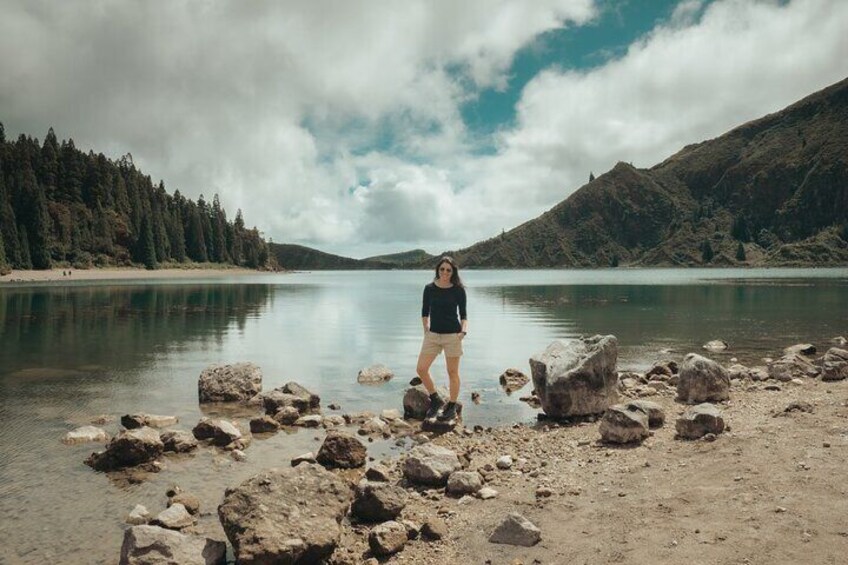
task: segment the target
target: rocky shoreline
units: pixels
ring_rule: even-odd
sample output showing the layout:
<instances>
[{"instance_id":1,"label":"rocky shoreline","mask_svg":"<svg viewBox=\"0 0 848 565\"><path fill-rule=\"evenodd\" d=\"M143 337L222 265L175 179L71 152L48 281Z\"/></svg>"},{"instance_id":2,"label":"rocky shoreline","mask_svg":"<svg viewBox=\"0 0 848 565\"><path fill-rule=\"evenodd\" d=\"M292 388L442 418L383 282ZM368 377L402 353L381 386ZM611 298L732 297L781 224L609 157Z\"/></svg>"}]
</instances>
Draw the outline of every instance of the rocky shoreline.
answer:
<instances>
[{"instance_id":1,"label":"rocky shoreline","mask_svg":"<svg viewBox=\"0 0 848 565\"><path fill-rule=\"evenodd\" d=\"M139 481L148 473L161 471L166 453L219 448L238 461L248 457L252 434L273 434L285 426L325 427L328 431L319 451L294 458L289 468L268 470L227 489L216 511L238 562L347 563L557 563L577 558L587 562L635 562L638 555L652 555L670 563L705 550L689 544L703 532L751 525L743 519L709 516L716 508L738 505L743 512L781 482L758 485L760 461L796 448L804 456L792 469L814 476L806 443L776 441L772 429L793 426L797 438L835 436L818 444L834 470L845 467L848 441L846 385L848 356L841 337L820 357L806 344L789 347L778 360L767 359L763 367L722 366L699 354L658 363L643 375L616 371L617 343L612 335L556 343L531 359L534 396L542 407L538 423L494 429L423 425L419 420L429 400L421 385L413 385L405 392L403 416L398 410L322 415L320 397L294 382L262 393L260 368L248 363L207 369L198 380L200 402L233 402L256 408L249 425L204 417L191 432L172 429L176 422L165 416L135 414L120 419L125 429L87 461L93 468ZM169 493L168 508L154 517L141 506L129 516L120 563L162 563L165 555L180 555L180 563L225 563L227 542L197 535L195 524L201 501L177 489ZM802 543L820 540L825 556L848 544L848 524L834 524L834 533L807 528L792 538ZM399 458L369 461L366 445L375 438L391 438L411 448ZM91 426L70 432L65 442L105 441L102 430ZM512 369L500 378L504 390L516 390L529 379ZM726 541L734 535L724 532L707 544L728 555L739 555ZM711 500L700 489L728 490L740 491L730 500ZM385 382L387 367L363 371L371 382ZM821 417L844 425L821 429ZM788 512L775 502L767 517ZM680 521L699 524L691 531L679 529ZM793 485L807 492L816 480ZM709 343L704 349L721 348L721 342ZM818 502L820 511L827 511L828 501ZM745 562L761 562L755 552Z\"/></svg>"}]
</instances>

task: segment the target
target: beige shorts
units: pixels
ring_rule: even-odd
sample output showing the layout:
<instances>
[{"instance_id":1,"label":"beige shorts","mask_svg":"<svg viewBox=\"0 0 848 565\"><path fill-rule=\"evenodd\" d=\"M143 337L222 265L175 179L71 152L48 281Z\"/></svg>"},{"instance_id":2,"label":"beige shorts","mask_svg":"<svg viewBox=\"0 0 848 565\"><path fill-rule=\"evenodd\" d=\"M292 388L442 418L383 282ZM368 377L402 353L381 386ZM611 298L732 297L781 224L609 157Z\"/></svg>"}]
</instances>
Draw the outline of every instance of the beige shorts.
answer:
<instances>
[{"instance_id":1,"label":"beige shorts","mask_svg":"<svg viewBox=\"0 0 848 565\"><path fill-rule=\"evenodd\" d=\"M445 357L459 357L463 355L462 342L463 336L461 333L445 334L441 334L428 331L425 334L421 349L421 354L427 354L436 356L444 350Z\"/></svg>"}]
</instances>

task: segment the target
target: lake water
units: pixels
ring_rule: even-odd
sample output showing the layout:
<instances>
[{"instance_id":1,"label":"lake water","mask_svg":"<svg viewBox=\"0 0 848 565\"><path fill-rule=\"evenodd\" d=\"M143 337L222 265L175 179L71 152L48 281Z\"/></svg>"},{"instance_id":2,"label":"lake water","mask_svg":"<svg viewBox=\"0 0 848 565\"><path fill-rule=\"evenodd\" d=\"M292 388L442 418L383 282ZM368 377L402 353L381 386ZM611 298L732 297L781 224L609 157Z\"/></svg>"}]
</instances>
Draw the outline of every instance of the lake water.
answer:
<instances>
[{"instance_id":1,"label":"lake water","mask_svg":"<svg viewBox=\"0 0 848 565\"><path fill-rule=\"evenodd\" d=\"M177 484L200 497L206 514L200 521L199 530L224 540L215 512L225 487L237 484L267 466L286 465L292 456L317 448L322 432L303 430L254 441L247 451L249 462L237 463L206 447L193 456L165 459L167 468L141 484L118 483L82 464L95 445L65 446L59 441L67 431L99 415L138 412L178 415L181 429L190 429L204 413L197 403L197 376L209 364L251 361L263 368L265 390L296 380L321 395L323 407L335 401L346 411L401 408L401 398L414 370L422 335L420 316L421 291L432 273L421 271L327 272L250 276L226 281L101 282L0 288L0 563L115 563L119 554L124 516L139 502L154 514L165 508L167 486ZM727 364L732 356L746 364L761 364L761 357L779 355L782 347L804 341L826 348L831 337L848 334L848 269L707 270L465 271L470 328L461 369L466 424L496 425L535 419L535 412L517 399L530 388L508 397L498 389L498 375L513 366L529 374L528 358L557 338L613 333L619 339L619 370L643 370L661 358L679 358L711 339L724 339L731 348L712 357ZM388 364L397 377L379 387L357 385L357 370L373 363ZM372 455L380 457L400 449L391 442L369 444ZM448 384L442 358L431 370L438 384ZM482 393L481 405L469 402L470 390ZM118 424L104 426L115 434Z\"/></svg>"}]
</instances>

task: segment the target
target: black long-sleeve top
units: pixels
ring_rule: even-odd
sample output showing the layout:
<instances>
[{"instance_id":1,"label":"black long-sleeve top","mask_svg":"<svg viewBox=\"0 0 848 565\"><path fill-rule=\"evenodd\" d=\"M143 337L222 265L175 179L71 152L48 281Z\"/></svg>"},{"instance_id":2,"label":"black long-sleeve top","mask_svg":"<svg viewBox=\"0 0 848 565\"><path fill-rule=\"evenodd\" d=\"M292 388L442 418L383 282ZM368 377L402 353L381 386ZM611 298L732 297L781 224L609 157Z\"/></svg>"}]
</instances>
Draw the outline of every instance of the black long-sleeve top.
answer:
<instances>
[{"instance_id":1,"label":"black long-sleeve top","mask_svg":"<svg viewBox=\"0 0 848 565\"><path fill-rule=\"evenodd\" d=\"M441 334L459 333L462 327L460 320L467 320L466 305L466 294L464 288L455 286L447 288L440 288L433 282L424 287L422 309L422 317L430 317L430 331Z\"/></svg>"}]
</instances>

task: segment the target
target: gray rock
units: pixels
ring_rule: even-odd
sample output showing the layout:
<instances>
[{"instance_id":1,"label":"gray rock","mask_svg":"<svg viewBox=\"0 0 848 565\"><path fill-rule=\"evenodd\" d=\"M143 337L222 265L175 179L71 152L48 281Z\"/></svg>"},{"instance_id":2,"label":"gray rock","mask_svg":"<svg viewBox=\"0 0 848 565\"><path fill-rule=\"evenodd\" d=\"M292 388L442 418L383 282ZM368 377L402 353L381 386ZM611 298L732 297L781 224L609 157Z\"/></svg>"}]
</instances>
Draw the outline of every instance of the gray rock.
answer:
<instances>
[{"instance_id":1,"label":"gray rock","mask_svg":"<svg viewBox=\"0 0 848 565\"><path fill-rule=\"evenodd\" d=\"M403 471L404 477L413 483L427 485L444 486L450 474L461 469L461 465L456 454L449 449L431 444L425 444L414 447L409 453L404 462Z\"/></svg>"},{"instance_id":2,"label":"gray rock","mask_svg":"<svg viewBox=\"0 0 848 565\"><path fill-rule=\"evenodd\" d=\"M367 454L366 447L356 438L346 433L339 431L329 431L317 455L316 460L322 465L329 468L355 468L364 466Z\"/></svg>"},{"instance_id":3,"label":"gray rock","mask_svg":"<svg viewBox=\"0 0 848 565\"><path fill-rule=\"evenodd\" d=\"M300 427L313 428L320 427L323 423L323 417L319 414L314 414L310 415L302 416L295 421L294 425Z\"/></svg>"},{"instance_id":4,"label":"gray rock","mask_svg":"<svg viewBox=\"0 0 848 565\"><path fill-rule=\"evenodd\" d=\"M403 488L382 482L372 482L365 480L357 485L351 509L352 514L361 520L369 522L382 522L394 519L398 517L406 505L408 496Z\"/></svg>"},{"instance_id":5,"label":"gray rock","mask_svg":"<svg viewBox=\"0 0 848 565\"><path fill-rule=\"evenodd\" d=\"M514 368L508 368L499 378L499 383L503 389L508 395L524 387L531 379L528 377L519 370Z\"/></svg>"},{"instance_id":6,"label":"gray rock","mask_svg":"<svg viewBox=\"0 0 848 565\"><path fill-rule=\"evenodd\" d=\"M417 385L406 390L403 400L404 418L410 418L423 420L430 405L430 399L429 394L423 385ZM446 390L442 388L437 388L437 391L442 398L442 400L446 402L448 398L448 394Z\"/></svg>"},{"instance_id":7,"label":"gray rock","mask_svg":"<svg viewBox=\"0 0 848 565\"><path fill-rule=\"evenodd\" d=\"M125 530L119 565L224 565L226 561L226 543L192 535L188 535L154 526L138 525Z\"/></svg>"},{"instance_id":8,"label":"gray rock","mask_svg":"<svg viewBox=\"0 0 848 565\"><path fill-rule=\"evenodd\" d=\"M134 525L141 525L146 524L150 521L151 515L145 506L138 504L130 512L125 520L127 524Z\"/></svg>"},{"instance_id":9,"label":"gray rock","mask_svg":"<svg viewBox=\"0 0 848 565\"><path fill-rule=\"evenodd\" d=\"M157 428L162 428L175 425L180 421L176 416L172 416L148 414L128 414L121 417L121 425L128 429L134 429L146 426Z\"/></svg>"},{"instance_id":10,"label":"gray rock","mask_svg":"<svg viewBox=\"0 0 848 565\"><path fill-rule=\"evenodd\" d=\"M385 409L381 411L380 416L381 419L387 422L392 422L397 421L402 419L402 415L399 410L395 409Z\"/></svg>"},{"instance_id":11,"label":"gray rock","mask_svg":"<svg viewBox=\"0 0 848 565\"><path fill-rule=\"evenodd\" d=\"M105 452L92 454L86 461L88 465L99 471L106 471L128 467L135 466L152 461L162 454L164 447L157 431L148 427L138 429L121 431L108 445Z\"/></svg>"},{"instance_id":12,"label":"gray rock","mask_svg":"<svg viewBox=\"0 0 848 565\"><path fill-rule=\"evenodd\" d=\"M68 445L90 442L100 442L104 443L109 440L109 436L103 429L93 426L82 426L66 433L62 441Z\"/></svg>"},{"instance_id":13,"label":"gray rock","mask_svg":"<svg viewBox=\"0 0 848 565\"><path fill-rule=\"evenodd\" d=\"M601 413L617 401L618 376L616 371L617 353L617 340L614 336L582 337L576 340L556 340L545 351L529 358L534 388L544 412L550 417L557 418Z\"/></svg>"},{"instance_id":14,"label":"gray rock","mask_svg":"<svg viewBox=\"0 0 848 565\"><path fill-rule=\"evenodd\" d=\"M495 543L529 547L534 545L540 541L541 537L541 533L540 529L527 519L519 514L515 513L510 513L488 538L491 543Z\"/></svg>"},{"instance_id":15,"label":"gray rock","mask_svg":"<svg viewBox=\"0 0 848 565\"><path fill-rule=\"evenodd\" d=\"M709 401L720 401L729 399L730 393L730 378L726 369L714 361L693 353L685 356L679 372L679 379L677 385L677 396L680 401L691 404Z\"/></svg>"},{"instance_id":16,"label":"gray rock","mask_svg":"<svg viewBox=\"0 0 848 565\"><path fill-rule=\"evenodd\" d=\"M676 362L672 360L663 360L654 363L654 365L646 372L645 376L650 380L666 380L670 377L678 373L678 366Z\"/></svg>"},{"instance_id":17,"label":"gray rock","mask_svg":"<svg viewBox=\"0 0 848 565\"><path fill-rule=\"evenodd\" d=\"M260 399L266 414L275 415L286 408L294 408L299 414L312 412L310 405L309 399L286 392L279 388L260 394Z\"/></svg>"},{"instance_id":18,"label":"gray rock","mask_svg":"<svg viewBox=\"0 0 848 565\"><path fill-rule=\"evenodd\" d=\"M818 351L814 345L807 343L801 343L786 347L783 351L784 355L797 354L803 355L808 357L814 355Z\"/></svg>"},{"instance_id":19,"label":"gray rock","mask_svg":"<svg viewBox=\"0 0 848 565\"><path fill-rule=\"evenodd\" d=\"M649 435L649 424L648 413L633 403L614 405L607 409L600 423L599 430L602 440L608 443L624 444L636 442L640 442Z\"/></svg>"},{"instance_id":20,"label":"gray rock","mask_svg":"<svg viewBox=\"0 0 848 565\"><path fill-rule=\"evenodd\" d=\"M169 507L175 504L182 504L188 512L190 514L194 516L200 513L200 500L195 496L187 492L179 492L168 498L167 506Z\"/></svg>"},{"instance_id":21,"label":"gray rock","mask_svg":"<svg viewBox=\"0 0 848 565\"><path fill-rule=\"evenodd\" d=\"M180 430L167 430L160 433L160 439L163 443L165 452L185 453L197 449L198 445L197 440L191 432Z\"/></svg>"},{"instance_id":22,"label":"gray rock","mask_svg":"<svg viewBox=\"0 0 848 565\"><path fill-rule=\"evenodd\" d=\"M505 455L498 458L496 462L497 468L504 470L510 469L513 465L513 461L512 457L508 455Z\"/></svg>"},{"instance_id":23,"label":"gray rock","mask_svg":"<svg viewBox=\"0 0 848 565\"><path fill-rule=\"evenodd\" d=\"M390 380L394 377L394 373L386 366L381 364L377 364L361 369L358 374L357 381L361 384L381 384Z\"/></svg>"},{"instance_id":24,"label":"gray rock","mask_svg":"<svg viewBox=\"0 0 848 565\"><path fill-rule=\"evenodd\" d=\"M224 446L242 438L242 434L232 423L225 420L203 417L195 427L192 432L197 440L209 440L213 445Z\"/></svg>"},{"instance_id":25,"label":"gray rock","mask_svg":"<svg viewBox=\"0 0 848 565\"><path fill-rule=\"evenodd\" d=\"M498 496L498 491L490 487L482 487L476 494L477 497L483 500L494 498Z\"/></svg>"},{"instance_id":26,"label":"gray rock","mask_svg":"<svg viewBox=\"0 0 848 565\"><path fill-rule=\"evenodd\" d=\"M677 421L676 426L677 435L681 438L686 439L698 439L708 434L713 434L717 435L723 432L725 428L725 423L720 410L712 404L704 403L689 408Z\"/></svg>"},{"instance_id":27,"label":"gray rock","mask_svg":"<svg viewBox=\"0 0 848 565\"><path fill-rule=\"evenodd\" d=\"M366 471L365 476L369 481L388 482L391 480L391 472L386 466L378 464L370 466Z\"/></svg>"},{"instance_id":28,"label":"gray rock","mask_svg":"<svg viewBox=\"0 0 848 565\"><path fill-rule=\"evenodd\" d=\"M291 462L291 466L294 467L302 463L313 463L311 464L317 463L315 456L312 452L308 452L292 458Z\"/></svg>"},{"instance_id":29,"label":"gray rock","mask_svg":"<svg viewBox=\"0 0 848 565\"><path fill-rule=\"evenodd\" d=\"M199 403L218 402L231 402L238 401L245 402L250 400L262 391L262 374L259 367L251 363L239 363L228 365L218 365L209 367L201 373L198 383Z\"/></svg>"},{"instance_id":30,"label":"gray rock","mask_svg":"<svg viewBox=\"0 0 848 565\"><path fill-rule=\"evenodd\" d=\"M661 427L665 421L665 414L661 405L656 402L641 399L627 402L626 405L633 405L644 411L648 416L648 424L650 428Z\"/></svg>"},{"instance_id":31,"label":"gray rock","mask_svg":"<svg viewBox=\"0 0 848 565\"><path fill-rule=\"evenodd\" d=\"M482 481L478 472L474 471L457 471L450 474L448 479L446 492L454 496L460 496L477 493L482 487Z\"/></svg>"},{"instance_id":32,"label":"gray rock","mask_svg":"<svg viewBox=\"0 0 848 565\"><path fill-rule=\"evenodd\" d=\"M273 416L274 420L278 422L282 425L293 425L300 417L300 412L293 406L282 406Z\"/></svg>"},{"instance_id":33,"label":"gray rock","mask_svg":"<svg viewBox=\"0 0 848 565\"><path fill-rule=\"evenodd\" d=\"M278 431L280 427L280 422L269 416L263 416L251 419L250 424L250 429L251 433L272 433Z\"/></svg>"},{"instance_id":34,"label":"gray rock","mask_svg":"<svg viewBox=\"0 0 848 565\"><path fill-rule=\"evenodd\" d=\"M822 369L822 381L836 381L848 378L848 351L834 347L827 350L823 358Z\"/></svg>"},{"instance_id":35,"label":"gray rock","mask_svg":"<svg viewBox=\"0 0 848 565\"><path fill-rule=\"evenodd\" d=\"M309 409L316 410L320 407L320 398L318 395L311 392L303 386L296 382L292 381L287 383L281 387L282 392L285 393L291 394L307 402Z\"/></svg>"},{"instance_id":36,"label":"gray rock","mask_svg":"<svg viewBox=\"0 0 848 565\"><path fill-rule=\"evenodd\" d=\"M430 540L440 540L448 537L449 531L446 523L441 518L435 517L428 517L421 527L421 534L423 538Z\"/></svg>"},{"instance_id":37,"label":"gray rock","mask_svg":"<svg viewBox=\"0 0 848 565\"><path fill-rule=\"evenodd\" d=\"M709 351L713 351L713 352L726 350L729 346L728 343L722 340L711 340L703 345L702 348Z\"/></svg>"},{"instance_id":38,"label":"gray rock","mask_svg":"<svg viewBox=\"0 0 848 565\"><path fill-rule=\"evenodd\" d=\"M331 428L341 426L345 426L346 422L343 416L336 414L332 415L324 416L322 420L322 426L325 428Z\"/></svg>"},{"instance_id":39,"label":"gray rock","mask_svg":"<svg viewBox=\"0 0 848 565\"><path fill-rule=\"evenodd\" d=\"M379 435L389 431L389 427L387 423L377 416L363 423L357 432L361 435Z\"/></svg>"},{"instance_id":40,"label":"gray rock","mask_svg":"<svg viewBox=\"0 0 848 565\"><path fill-rule=\"evenodd\" d=\"M153 524L169 529L178 530L188 527L194 524L194 520L185 507L181 503L176 503L159 513L153 522Z\"/></svg>"},{"instance_id":41,"label":"gray rock","mask_svg":"<svg viewBox=\"0 0 848 565\"><path fill-rule=\"evenodd\" d=\"M304 463L296 467L266 470L236 487L226 489L223 503L218 507L218 515L240 565L255 565L273 563L317 563L328 558L336 548L341 534L340 523L350 503L352 492L345 480L320 466Z\"/></svg>"},{"instance_id":42,"label":"gray rock","mask_svg":"<svg viewBox=\"0 0 848 565\"><path fill-rule=\"evenodd\" d=\"M811 363L805 356L795 353L790 353L773 362L768 365L768 373L770 377L778 381L787 382L795 378L812 378L817 377L820 373L822 369Z\"/></svg>"},{"instance_id":43,"label":"gray rock","mask_svg":"<svg viewBox=\"0 0 848 565\"><path fill-rule=\"evenodd\" d=\"M402 550L408 539L407 529L404 525L394 521L388 521L375 527L370 531L368 539L370 549L374 555L385 557Z\"/></svg>"}]
</instances>

